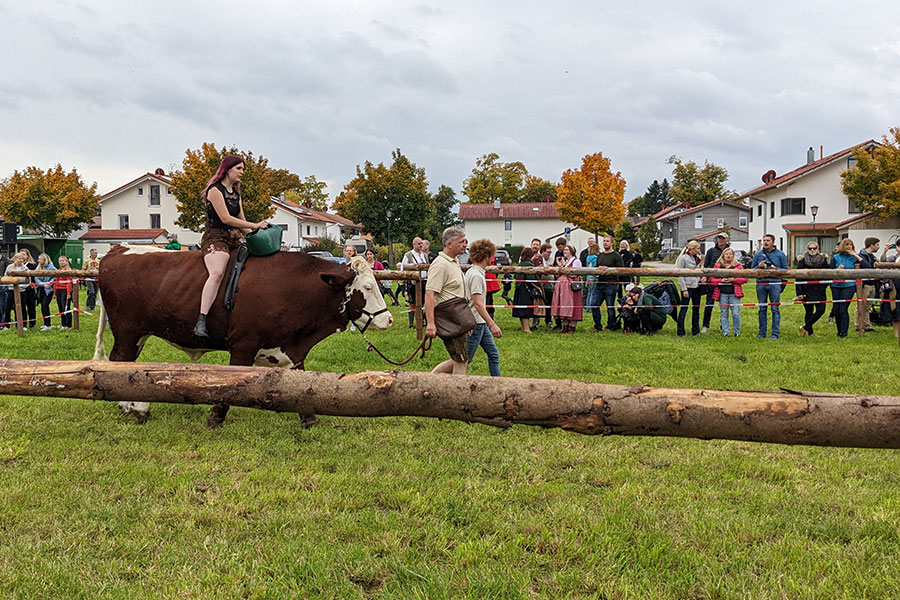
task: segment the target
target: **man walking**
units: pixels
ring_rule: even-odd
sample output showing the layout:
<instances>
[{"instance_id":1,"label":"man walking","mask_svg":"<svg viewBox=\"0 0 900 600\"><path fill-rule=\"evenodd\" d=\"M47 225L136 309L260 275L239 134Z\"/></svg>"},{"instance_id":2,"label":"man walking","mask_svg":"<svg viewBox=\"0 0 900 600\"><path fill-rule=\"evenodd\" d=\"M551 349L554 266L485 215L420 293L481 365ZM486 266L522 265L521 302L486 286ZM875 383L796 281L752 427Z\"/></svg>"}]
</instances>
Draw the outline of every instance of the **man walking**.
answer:
<instances>
[{"instance_id":1,"label":"man walking","mask_svg":"<svg viewBox=\"0 0 900 600\"><path fill-rule=\"evenodd\" d=\"M723 231L717 234L715 239L716 243L706 252L703 263L703 268L714 268L725 248L729 247L729 236L727 232ZM701 333L707 333L710 325L714 304L713 296L715 287L707 284L706 278L701 278L701 284L706 284L706 296Z\"/></svg>"},{"instance_id":2,"label":"man walking","mask_svg":"<svg viewBox=\"0 0 900 600\"><path fill-rule=\"evenodd\" d=\"M756 288L758 302L760 303L758 315L759 319L759 328L758 339L763 339L767 337L767 311L769 303L780 303L781 286L782 280L777 278L773 279L766 278L757 280ZM787 260L785 254L774 246L775 237L771 234L765 234L763 241L763 248L755 253L751 265L751 269L787 270ZM780 334L780 307L776 304L772 307L772 320L771 339L778 339Z\"/></svg>"},{"instance_id":3,"label":"man walking","mask_svg":"<svg viewBox=\"0 0 900 600\"><path fill-rule=\"evenodd\" d=\"M614 331L618 329L616 322L616 295L619 285L618 276L599 276L594 286L588 303L591 307L591 312L594 323L593 332L599 332L602 328L602 321L600 311L601 304L605 302L607 306L607 331ZM609 235L605 235L602 242L603 246L602 250L597 257L597 267L602 270L609 268L623 268L623 263L621 255L613 249L613 238Z\"/></svg>"},{"instance_id":4,"label":"man walking","mask_svg":"<svg viewBox=\"0 0 900 600\"><path fill-rule=\"evenodd\" d=\"M448 227L442 234L443 249L432 264L425 289L424 307L427 322L426 335L431 338L437 337L437 328L435 322L435 307L454 298L465 298L464 276L457 257L466 251L467 243L464 231L458 227ZM467 341L467 332L452 338L441 338L451 358L437 365L431 372L435 373L465 374L468 362Z\"/></svg>"},{"instance_id":5,"label":"man walking","mask_svg":"<svg viewBox=\"0 0 900 600\"><path fill-rule=\"evenodd\" d=\"M401 270L407 270L407 265L422 264L426 264L429 262L427 256L424 252L424 241L419 237L413 238L413 249L404 254L401 264ZM414 328L415 311L418 306L415 292L416 286L414 281L407 281L406 286L409 309L409 328ZM421 271L420 276L424 281L428 275L428 271Z\"/></svg>"}]
</instances>

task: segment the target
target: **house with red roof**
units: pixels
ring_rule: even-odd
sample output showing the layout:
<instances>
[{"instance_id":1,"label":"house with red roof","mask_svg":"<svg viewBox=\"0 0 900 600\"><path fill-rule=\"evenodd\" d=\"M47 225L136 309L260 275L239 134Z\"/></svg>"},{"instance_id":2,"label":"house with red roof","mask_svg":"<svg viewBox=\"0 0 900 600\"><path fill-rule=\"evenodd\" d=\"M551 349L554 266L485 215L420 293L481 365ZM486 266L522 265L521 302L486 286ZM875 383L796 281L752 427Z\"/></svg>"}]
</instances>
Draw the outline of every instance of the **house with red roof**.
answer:
<instances>
[{"instance_id":1,"label":"house with red roof","mask_svg":"<svg viewBox=\"0 0 900 600\"><path fill-rule=\"evenodd\" d=\"M490 204L460 203L458 218L463 221L469 242L479 239L489 239L501 248L505 246L528 246L535 237L550 243L558 237L568 237L569 243L580 249L587 246L587 240L594 236L593 232L584 231L573 224L561 220L555 204L551 202L523 203L506 203L497 202Z\"/></svg>"},{"instance_id":2,"label":"house with red roof","mask_svg":"<svg viewBox=\"0 0 900 600\"><path fill-rule=\"evenodd\" d=\"M171 190L171 179L161 168L152 173L147 173L101 196L100 201L101 212L99 227L93 227L80 235L79 239L85 243L85 254L95 247L102 256L112 246L126 242L133 245L140 244L163 245L167 244L167 236L172 235L187 250L199 244L202 234L175 224L179 215L174 194ZM322 238L327 236L339 242L353 235L359 235L362 226L340 216L325 212L307 209L285 199L272 197L271 201L275 209L274 216L268 220L284 230L283 243L289 247L301 248L316 243Z\"/></svg>"},{"instance_id":3,"label":"house with red roof","mask_svg":"<svg viewBox=\"0 0 900 600\"><path fill-rule=\"evenodd\" d=\"M818 160L812 147L808 149L806 163L780 175L771 170L762 175L762 184L741 194L738 198L748 202L750 207L749 237L755 249L761 246L763 234L774 234L776 245L793 260L804 252L808 242L816 241L824 252L831 254L835 245L843 238L850 237L860 250L866 237L879 237L883 242L896 235L900 226L900 220L896 217L884 220L860 209L842 192L841 173L854 167L856 160L853 154L857 149L870 150L880 145L877 141L869 140L826 156L821 148Z\"/></svg>"}]
</instances>

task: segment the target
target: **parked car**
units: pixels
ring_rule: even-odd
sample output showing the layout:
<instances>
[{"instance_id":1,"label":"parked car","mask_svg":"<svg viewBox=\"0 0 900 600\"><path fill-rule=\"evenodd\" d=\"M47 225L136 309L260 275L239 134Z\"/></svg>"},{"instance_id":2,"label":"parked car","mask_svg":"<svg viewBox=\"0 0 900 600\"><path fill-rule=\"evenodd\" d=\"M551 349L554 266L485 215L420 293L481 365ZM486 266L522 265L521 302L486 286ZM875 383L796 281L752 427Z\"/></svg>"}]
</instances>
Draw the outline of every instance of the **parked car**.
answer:
<instances>
[{"instance_id":1,"label":"parked car","mask_svg":"<svg viewBox=\"0 0 900 600\"><path fill-rule=\"evenodd\" d=\"M657 255L657 261L665 261L666 258L671 257L676 257L680 254L681 250L680 248L671 248L665 249L659 251Z\"/></svg>"},{"instance_id":2,"label":"parked car","mask_svg":"<svg viewBox=\"0 0 900 600\"><path fill-rule=\"evenodd\" d=\"M752 263L752 254L749 253L743 250L735 250L735 257L744 269L748 269Z\"/></svg>"},{"instance_id":3,"label":"parked car","mask_svg":"<svg viewBox=\"0 0 900 600\"><path fill-rule=\"evenodd\" d=\"M496 266L510 266L511 262L509 252L505 250L501 249L496 251L494 258Z\"/></svg>"}]
</instances>

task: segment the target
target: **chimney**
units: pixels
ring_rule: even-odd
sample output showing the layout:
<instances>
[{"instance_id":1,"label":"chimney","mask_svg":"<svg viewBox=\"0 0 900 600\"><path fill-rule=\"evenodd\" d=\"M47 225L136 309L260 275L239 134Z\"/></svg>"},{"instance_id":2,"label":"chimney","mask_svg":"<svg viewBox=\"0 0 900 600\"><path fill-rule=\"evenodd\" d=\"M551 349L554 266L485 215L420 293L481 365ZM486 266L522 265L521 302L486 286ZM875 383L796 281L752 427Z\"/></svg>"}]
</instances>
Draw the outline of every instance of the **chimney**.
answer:
<instances>
[{"instance_id":1,"label":"chimney","mask_svg":"<svg viewBox=\"0 0 900 600\"><path fill-rule=\"evenodd\" d=\"M815 155L813 147L809 147L807 154L807 165L811 165L815 160Z\"/></svg>"}]
</instances>

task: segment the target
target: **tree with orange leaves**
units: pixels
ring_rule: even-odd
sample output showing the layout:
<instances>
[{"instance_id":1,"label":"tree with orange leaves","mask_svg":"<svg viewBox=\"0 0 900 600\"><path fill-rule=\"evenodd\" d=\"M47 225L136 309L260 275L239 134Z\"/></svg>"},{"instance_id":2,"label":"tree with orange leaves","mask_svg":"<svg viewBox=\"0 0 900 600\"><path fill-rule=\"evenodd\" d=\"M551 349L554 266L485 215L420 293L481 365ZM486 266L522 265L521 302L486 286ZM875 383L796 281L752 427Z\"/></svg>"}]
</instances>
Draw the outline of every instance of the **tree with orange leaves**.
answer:
<instances>
[{"instance_id":1,"label":"tree with orange leaves","mask_svg":"<svg viewBox=\"0 0 900 600\"><path fill-rule=\"evenodd\" d=\"M611 172L611 161L600 152L584 157L581 168L576 170L569 169L562 174L562 181L557 190L556 206L562 219L591 232L611 232L621 222L625 215L624 199L626 183L620 172Z\"/></svg>"}]
</instances>

